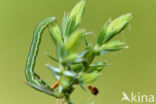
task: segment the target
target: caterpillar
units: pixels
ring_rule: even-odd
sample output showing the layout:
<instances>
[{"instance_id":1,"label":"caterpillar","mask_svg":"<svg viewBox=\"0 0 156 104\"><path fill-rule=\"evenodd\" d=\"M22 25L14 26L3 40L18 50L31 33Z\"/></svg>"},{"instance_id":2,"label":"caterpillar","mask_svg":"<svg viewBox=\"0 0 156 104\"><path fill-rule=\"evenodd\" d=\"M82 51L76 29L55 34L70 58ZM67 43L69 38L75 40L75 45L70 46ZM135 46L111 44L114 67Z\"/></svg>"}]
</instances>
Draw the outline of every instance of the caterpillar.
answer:
<instances>
[{"instance_id":1,"label":"caterpillar","mask_svg":"<svg viewBox=\"0 0 156 104\"><path fill-rule=\"evenodd\" d=\"M33 35L33 39L31 45L27 59L25 70L25 73L28 85L29 85L34 88L42 92L44 92L48 94L53 96L58 97L55 93L54 95L55 92L49 89L51 88L43 81L45 80L41 80L38 74L34 72L35 65L37 54L38 56L39 46L40 46L41 38L42 34L46 27L47 27L51 24L52 24L56 22L56 18L54 17L51 17L47 18L41 21L39 25L36 28Z\"/></svg>"}]
</instances>

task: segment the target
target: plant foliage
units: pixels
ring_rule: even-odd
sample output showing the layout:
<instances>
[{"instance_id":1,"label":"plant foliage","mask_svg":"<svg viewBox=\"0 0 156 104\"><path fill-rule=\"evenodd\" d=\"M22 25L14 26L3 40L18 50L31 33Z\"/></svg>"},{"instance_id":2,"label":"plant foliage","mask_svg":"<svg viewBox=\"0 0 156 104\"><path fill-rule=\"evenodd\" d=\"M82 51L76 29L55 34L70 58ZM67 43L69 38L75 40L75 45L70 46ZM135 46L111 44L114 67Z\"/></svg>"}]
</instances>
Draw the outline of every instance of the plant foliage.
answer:
<instances>
[{"instance_id":1,"label":"plant foliage","mask_svg":"<svg viewBox=\"0 0 156 104\"><path fill-rule=\"evenodd\" d=\"M78 29L79 25L81 22L84 13L85 5L86 4L85 0L81 0L81 1L77 3L70 13L65 13L63 19L62 25L61 29L57 23L57 22L55 17L50 17L43 20L37 27L35 31L28 57L25 71L26 73L26 77L28 84L29 85L34 88L49 95L53 96L57 98L65 98L68 103L68 104L72 104L74 103L70 100L70 96L73 91L74 91L75 87L73 86L78 85L79 85L86 91L88 91L84 84L86 83L90 83L96 80L100 75L103 69L107 64L105 61L101 62L92 63L95 57L109 52L116 51L123 49L127 47L125 43L124 42L116 41L112 40L112 38L121 32L127 25L132 17L130 13L123 15L112 21L110 21L110 20L106 22L97 36L96 43L94 46L88 41L87 36L87 32L83 29ZM49 33L53 41L57 47L57 58L53 58L53 57L49 55L47 56L58 63L59 67L57 68L51 65L47 64L47 68L51 70L53 75L55 76L56 80L58 83L54 85L52 87L49 85L42 79L39 76L34 70L36 58L38 54L39 46L39 44L41 40L41 36L43 32L47 27L49 29ZM79 48L79 43L83 41L81 40L85 40L86 43L86 47L84 51L80 53L75 52Z\"/></svg>"}]
</instances>

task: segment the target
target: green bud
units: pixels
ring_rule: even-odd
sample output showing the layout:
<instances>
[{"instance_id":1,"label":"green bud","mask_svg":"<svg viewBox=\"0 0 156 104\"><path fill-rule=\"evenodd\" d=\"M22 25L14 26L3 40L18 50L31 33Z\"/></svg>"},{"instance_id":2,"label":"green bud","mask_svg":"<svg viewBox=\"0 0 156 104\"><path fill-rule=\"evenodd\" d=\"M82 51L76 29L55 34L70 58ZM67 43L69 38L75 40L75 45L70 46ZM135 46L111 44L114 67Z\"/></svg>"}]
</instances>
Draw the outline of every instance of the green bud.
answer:
<instances>
[{"instance_id":1,"label":"green bud","mask_svg":"<svg viewBox=\"0 0 156 104\"><path fill-rule=\"evenodd\" d=\"M80 23L83 15L84 14L85 2L86 1L82 0L80 2L76 4L76 5L72 10L70 13L71 14L64 14L64 16L62 26L62 32L64 37L67 37L71 35L76 29Z\"/></svg>"},{"instance_id":2,"label":"green bud","mask_svg":"<svg viewBox=\"0 0 156 104\"><path fill-rule=\"evenodd\" d=\"M80 76L79 80L83 82L88 83L95 81L100 75L100 73L96 71L89 73L85 73Z\"/></svg>"},{"instance_id":3,"label":"green bud","mask_svg":"<svg viewBox=\"0 0 156 104\"><path fill-rule=\"evenodd\" d=\"M91 72L95 71L100 72L104 69L105 65L106 67L107 65L105 61L103 62L97 62L93 64L90 65L87 72Z\"/></svg>"},{"instance_id":4,"label":"green bud","mask_svg":"<svg viewBox=\"0 0 156 104\"><path fill-rule=\"evenodd\" d=\"M70 84L69 79L67 77L63 76L62 76L59 81L61 86L62 86L62 89L66 89Z\"/></svg>"},{"instance_id":5,"label":"green bud","mask_svg":"<svg viewBox=\"0 0 156 104\"><path fill-rule=\"evenodd\" d=\"M109 24L106 30L105 35L103 42L104 43L106 43L107 42L117 34L123 30L127 25L132 17L132 14L130 13L123 15L119 17L113 21Z\"/></svg>"},{"instance_id":6,"label":"green bud","mask_svg":"<svg viewBox=\"0 0 156 104\"><path fill-rule=\"evenodd\" d=\"M76 5L72 10L70 13L69 18L69 19L74 18L75 20L75 26L79 24L80 23L84 12L85 4L86 4L84 0L81 0L80 2L76 4Z\"/></svg>"},{"instance_id":7,"label":"green bud","mask_svg":"<svg viewBox=\"0 0 156 104\"><path fill-rule=\"evenodd\" d=\"M64 46L67 51L72 51L77 48L78 45L84 33L85 33L84 30L78 30L74 32L70 37L65 40L65 42Z\"/></svg>"},{"instance_id":8,"label":"green bud","mask_svg":"<svg viewBox=\"0 0 156 104\"><path fill-rule=\"evenodd\" d=\"M98 35L97 39L97 43L99 46L103 44L103 41L105 37L106 31L107 28L110 22L110 20L108 20L104 25L101 30L99 34Z\"/></svg>"},{"instance_id":9,"label":"green bud","mask_svg":"<svg viewBox=\"0 0 156 104\"><path fill-rule=\"evenodd\" d=\"M51 37L56 44L61 44L62 46L63 42L63 41L60 28L59 27L57 24L57 23L52 24L54 25L49 25L49 32L51 36Z\"/></svg>"},{"instance_id":10,"label":"green bud","mask_svg":"<svg viewBox=\"0 0 156 104\"><path fill-rule=\"evenodd\" d=\"M106 64L107 66L106 61L102 61L104 62L97 62L93 64L89 65L92 67L97 67L106 66Z\"/></svg>"},{"instance_id":11,"label":"green bud","mask_svg":"<svg viewBox=\"0 0 156 104\"><path fill-rule=\"evenodd\" d=\"M126 46L124 42L116 41L112 41L108 43L101 46L101 51L115 51L120 50L126 48L128 48L128 46Z\"/></svg>"},{"instance_id":12,"label":"green bud","mask_svg":"<svg viewBox=\"0 0 156 104\"><path fill-rule=\"evenodd\" d=\"M81 63L79 64L71 65L71 67L73 70L73 71L77 73L81 71L83 67L83 64Z\"/></svg>"},{"instance_id":13,"label":"green bud","mask_svg":"<svg viewBox=\"0 0 156 104\"><path fill-rule=\"evenodd\" d=\"M63 60L63 62L67 63L71 63L72 62L77 58L78 54L74 53L73 53L69 54L69 55L64 57Z\"/></svg>"},{"instance_id":14,"label":"green bud","mask_svg":"<svg viewBox=\"0 0 156 104\"><path fill-rule=\"evenodd\" d=\"M101 72L104 68L104 66L100 66L102 67L89 67L87 72L89 72L89 73L94 71Z\"/></svg>"}]
</instances>

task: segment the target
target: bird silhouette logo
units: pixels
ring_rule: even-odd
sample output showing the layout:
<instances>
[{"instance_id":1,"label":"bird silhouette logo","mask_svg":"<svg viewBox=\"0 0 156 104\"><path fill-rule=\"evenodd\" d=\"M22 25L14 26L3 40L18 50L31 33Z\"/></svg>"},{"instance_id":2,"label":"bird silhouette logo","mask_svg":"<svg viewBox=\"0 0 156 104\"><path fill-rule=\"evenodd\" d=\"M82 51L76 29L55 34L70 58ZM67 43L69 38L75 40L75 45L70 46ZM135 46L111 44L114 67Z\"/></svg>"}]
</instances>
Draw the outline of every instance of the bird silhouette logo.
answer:
<instances>
[{"instance_id":1,"label":"bird silhouette logo","mask_svg":"<svg viewBox=\"0 0 156 104\"><path fill-rule=\"evenodd\" d=\"M121 100L121 102L125 101L129 101L130 103L130 100L126 93L124 92L122 92L123 96Z\"/></svg>"}]
</instances>

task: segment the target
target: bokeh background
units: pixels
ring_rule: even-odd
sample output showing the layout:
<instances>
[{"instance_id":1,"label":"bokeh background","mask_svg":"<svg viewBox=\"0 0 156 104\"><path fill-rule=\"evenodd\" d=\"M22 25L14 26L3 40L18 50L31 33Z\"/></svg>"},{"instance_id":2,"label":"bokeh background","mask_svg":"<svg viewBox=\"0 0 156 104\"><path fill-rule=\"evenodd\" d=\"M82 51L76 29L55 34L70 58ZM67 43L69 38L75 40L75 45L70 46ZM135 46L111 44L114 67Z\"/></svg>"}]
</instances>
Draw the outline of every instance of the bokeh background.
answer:
<instances>
[{"instance_id":1,"label":"bokeh background","mask_svg":"<svg viewBox=\"0 0 156 104\"><path fill-rule=\"evenodd\" d=\"M112 65L105 68L101 76L93 85L99 88L100 92L97 97L90 94L88 94L78 87L72 95L73 101L77 104L84 104L88 100L94 101L98 104L121 104L122 93L123 91L129 94L133 91L135 93L139 92L142 94L152 94L156 96L156 28L156 0L87 0L86 10L85 13L84 18L80 27L84 28L88 31L92 31L97 34L103 24L110 18L115 18L121 15L129 12L133 13L133 18L130 24L125 31L120 34L114 39L119 39L122 41L126 41L130 48L118 52L112 53L107 54L102 57L97 57L95 61L102 60L108 60L108 63ZM24 72L26 60L35 27L44 18L52 16L56 16L57 20L61 25L62 17L65 11L70 11L71 9L79 0L0 0L0 104L56 104L55 98L36 91L25 84L26 81ZM50 71L45 68L45 63L50 63L55 66L58 65L51 60L43 53L48 52L54 56L55 56L55 47L48 34L47 30L46 30L43 37L39 54L37 61L36 71L46 80L51 84L55 81ZM90 36L90 41L94 42L94 36ZM83 47L83 44L80 46Z\"/></svg>"}]
</instances>

